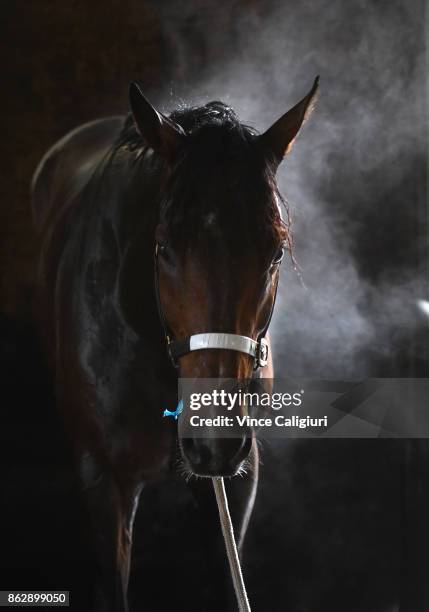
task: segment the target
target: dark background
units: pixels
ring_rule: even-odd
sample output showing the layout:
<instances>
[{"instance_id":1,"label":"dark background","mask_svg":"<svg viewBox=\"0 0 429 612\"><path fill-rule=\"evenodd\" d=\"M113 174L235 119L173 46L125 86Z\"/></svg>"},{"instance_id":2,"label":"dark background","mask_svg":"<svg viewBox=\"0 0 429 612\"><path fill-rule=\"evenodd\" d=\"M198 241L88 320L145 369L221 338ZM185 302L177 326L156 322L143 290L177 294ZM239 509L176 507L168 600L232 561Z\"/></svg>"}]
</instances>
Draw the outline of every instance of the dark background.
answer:
<instances>
[{"instance_id":1,"label":"dark background","mask_svg":"<svg viewBox=\"0 0 429 612\"><path fill-rule=\"evenodd\" d=\"M306 287L287 265L274 324L277 371L305 377L427 376L429 322L417 307L417 299L427 299L428 242L427 237L425 5L423 1L279 2L193 0L186 3L115 0L103 2L37 0L30 2L4 0L2 6L1 185L1 318L3 398L0 419L0 588L65 588L72 591L73 609L85 611L92 582L93 561L84 512L76 492L67 442L57 419L51 383L39 346L34 316L38 243L31 217L28 183L40 158L56 140L78 124L100 116L126 112L128 81L138 78L150 99L166 111L181 103L197 103L220 97L236 107L243 119L262 130L305 93L316 73L321 73L322 93L318 108L278 180L288 197L294 222L295 248ZM414 612L428 610L428 454L425 441L351 441L264 443L260 488L245 555L246 581L254 610L303 612L348 611ZM200 611L199 596L206 581L213 581L204 563L204 542L198 538L198 517L180 480L144 491L136 525L134 571L129 592L136 609L165 610L172 608Z\"/></svg>"}]
</instances>

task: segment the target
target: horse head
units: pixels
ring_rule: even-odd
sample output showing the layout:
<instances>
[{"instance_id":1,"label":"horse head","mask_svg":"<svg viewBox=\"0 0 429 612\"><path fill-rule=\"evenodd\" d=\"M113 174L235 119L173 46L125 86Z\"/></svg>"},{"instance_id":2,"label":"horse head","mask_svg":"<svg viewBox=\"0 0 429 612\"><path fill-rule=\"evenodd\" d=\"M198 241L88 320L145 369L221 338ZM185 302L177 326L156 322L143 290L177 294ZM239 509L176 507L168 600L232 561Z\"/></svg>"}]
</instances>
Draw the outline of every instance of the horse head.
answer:
<instances>
[{"instance_id":1,"label":"horse head","mask_svg":"<svg viewBox=\"0 0 429 612\"><path fill-rule=\"evenodd\" d=\"M289 150L313 104L318 88L317 78L309 93L261 135L239 122L233 110L221 102L212 102L200 108L180 110L167 117L152 107L135 83L130 86L130 101L134 120L142 138L159 158L165 173L155 236L157 294L162 321L169 340L182 341L208 332L246 337L257 343L266 332L274 305L282 257L290 242L287 223L282 219L281 200L276 181L276 169ZM239 439L184 437L179 418L179 438L184 459L193 473L206 476L235 475L250 451L252 438L244 434ZM177 358L178 375L184 378L218 378L251 379L256 358L249 352L209 346L204 350L187 350Z\"/></svg>"}]
</instances>

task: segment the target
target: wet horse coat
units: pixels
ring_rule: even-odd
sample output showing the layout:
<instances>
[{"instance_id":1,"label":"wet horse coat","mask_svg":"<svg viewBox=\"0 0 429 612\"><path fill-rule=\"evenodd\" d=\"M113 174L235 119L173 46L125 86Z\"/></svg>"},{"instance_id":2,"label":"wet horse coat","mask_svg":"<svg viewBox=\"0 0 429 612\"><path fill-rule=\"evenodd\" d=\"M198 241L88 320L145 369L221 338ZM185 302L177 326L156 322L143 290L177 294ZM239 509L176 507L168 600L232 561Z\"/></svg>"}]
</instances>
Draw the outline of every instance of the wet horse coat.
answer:
<instances>
[{"instance_id":1,"label":"wet horse coat","mask_svg":"<svg viewBox=\"0 0 429 612\"><path fill-rule=\"evenodd\" d=\"M180 452L187 470L201 475L234 474L246 458L251 468L246 479L231 482L232 511L241 544L245 532L256 492L258 458L255 442L216 440L209 446L200 441L181 440L174 419L162 419L163 410L177 405L177 375L168 358L154 294L153 255L156 242L164 248L160 274L160 290L163 308L176 337L209 330L238 332L253 337L262 329L274 297L278 276L276 258L288 232L280 218L274 171L295 137L316 94L316 83L308 95L261 136L239 123L232 110L220 103L179 111L167 119L150 106L135 85L131 89L132 116L103 119L82 126L57 143L41 161L33 181L33 206L42 246L40 262L41 314L48 351L55 371L58 405L71 441L92 525L99 564L96 610L126 611L133 521L142 487L172 472ZM249 377L252 373L252 361L245 355L222 350L211 350L182 357L179 374L200 377ZM221 534L214 527L215 506L209 480L189 483L210 524L206 539L215 561L221 548ZM216 605L225 607L225 590L218 589Z\"/></svg>"}]
</instances>

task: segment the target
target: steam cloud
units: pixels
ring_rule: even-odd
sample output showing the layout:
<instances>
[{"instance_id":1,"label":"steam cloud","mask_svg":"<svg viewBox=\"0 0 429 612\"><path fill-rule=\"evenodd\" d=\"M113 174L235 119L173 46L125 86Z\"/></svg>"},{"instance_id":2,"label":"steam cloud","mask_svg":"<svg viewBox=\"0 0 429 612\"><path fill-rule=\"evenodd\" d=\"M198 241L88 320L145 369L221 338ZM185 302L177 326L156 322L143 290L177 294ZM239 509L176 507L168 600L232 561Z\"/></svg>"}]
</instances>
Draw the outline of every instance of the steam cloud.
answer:
<instances>
[{"instance_id":1,"label":"steam cloud","mask_svg":"<svg viewBox=\"0 0 429 612\"><path fill-rule=\"evenodd\" d=\"M199 13L193 3L179 7L169 3L159 8L176 61L175 75L183 75L182 81L175 79L170 101L164 98L166 110L183 102L195 104L218 98L232 105L244 122L263 130L308 92L315 75L321 74L321 95L316 109L279 174L279 186L290 204L296 256L305 286L286 263L271 333L277 358L276 375L312 377L348 377L380 375L375 364L381 359L388 364L383 375L398 374L393 364L399 350L420 350L415 340L419 326L427 326L417 300L428 299L424 237L418 230L427 213L425 197L415 185L424 185L424 161L426 153L425 62L422 27L424 3L395 0L389 3L369 1L311 0L300 2L267 2L251 10L242 3L233 3L231 11L219 11L203 2ZM409 243L402 237L397 258L394 243L405 220Z\"/></svg>"},{"instance_id":2,"label":"steam cloud","mask_svg":"<svg viewBox=\"0 0 429 612\"><path fill-rule=\"evenodd\" d=\"M415 375L417 360L427 370L429 341L427 266L426 135L424 21L424 1L329 0L229 1L227 11L206 0L195 0L191 3L157 3L176 64L172 70L170 98L160 91L164 111L183 103L198 104L216 98L231 104L244 122L262 131L307 93L315 75L321 74L321 95L316 109L280 171L279 184L292 213L295 252L306 289L285 258L281 288L272 327L277 375L330 378ZM260 484L256 513L248 542L255 560L249 583L254 587L253 602L267 610L269 593L276 604L284 600L291 609L332 609L339 584L365 584L365 610L397 612L404 561L397 533L406 534L400 506L403 447L386 440L378 444L334 440L263 444L264 474ZM257 522L265 542L275 542L278 557L270 551L261 566ZM278 567L287 567L287 586L279 586Z\"/></svg>"}]
</instances>

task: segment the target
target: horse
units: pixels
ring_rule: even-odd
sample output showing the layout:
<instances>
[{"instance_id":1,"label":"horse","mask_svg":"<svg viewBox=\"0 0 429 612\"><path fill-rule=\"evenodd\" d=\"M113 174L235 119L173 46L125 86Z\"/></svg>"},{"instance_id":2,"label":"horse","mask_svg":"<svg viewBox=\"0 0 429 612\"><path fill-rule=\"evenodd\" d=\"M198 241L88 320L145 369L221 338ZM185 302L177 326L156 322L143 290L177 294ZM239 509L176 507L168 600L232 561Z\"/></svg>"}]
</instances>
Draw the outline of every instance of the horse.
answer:
<instances>
[{"instance_id":1,"label":"horse","mask_svg":"<svg viewBox=\"0 0 429 612\"><path fill-rule=\"evenodd\" d=\"M42 333L55 378L57 404L71 443L76 468L93 533L97 570L94 604L97 612L126 612L133 524L142 489L180 469L187 475L194 500L207 516L207 548L215 565L223 547L213 521L217 515L209 477L227 477L233 521L240 552L255 499L258 477L258 447L254 434L228 439L214 436L209 439L183 436L180 418L163 418L163 410L173 411L178 401L177 378L273 378L273 365L267 331L274 305L283 251L290 248L289 226L282 214L283 201L276 182L276 173L313 106L319 86L317 78L307 95L262 134L240 122L232 108L220 101L177 109L167 116L154 108L144 96L138 82L129 86L130 113L101 119L83 125L66 135L46 153L32 176L32 208L41 244L38 271ZM217 589L216 609L228 609L221 589ZM231 478L242 471L247 473L242 479Z\"/></svg>"}]
</instances>

